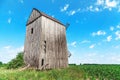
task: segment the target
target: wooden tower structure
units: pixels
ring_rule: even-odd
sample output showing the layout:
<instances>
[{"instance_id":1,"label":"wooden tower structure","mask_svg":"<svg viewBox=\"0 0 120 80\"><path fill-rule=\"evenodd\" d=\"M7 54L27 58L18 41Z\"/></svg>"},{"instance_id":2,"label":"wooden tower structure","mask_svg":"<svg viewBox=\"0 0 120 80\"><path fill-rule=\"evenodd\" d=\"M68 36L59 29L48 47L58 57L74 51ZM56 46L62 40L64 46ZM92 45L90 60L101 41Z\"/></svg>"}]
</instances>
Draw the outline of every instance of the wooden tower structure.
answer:
<instances>
[{"instance_id":1,"label":"wooden tower structure","mask_svg":"<svg viewBox=\"0 0 120 80\"><path fill-rule=\"evenodd\" d=\"M26 29L26 36L24 48L24 60L26 64L39 69L48 69L63 68L68 67L68 54L66 38L66 27L60 22L54 18L47 15L34 8L27 22Z\"/></svg>"}]
</instances>

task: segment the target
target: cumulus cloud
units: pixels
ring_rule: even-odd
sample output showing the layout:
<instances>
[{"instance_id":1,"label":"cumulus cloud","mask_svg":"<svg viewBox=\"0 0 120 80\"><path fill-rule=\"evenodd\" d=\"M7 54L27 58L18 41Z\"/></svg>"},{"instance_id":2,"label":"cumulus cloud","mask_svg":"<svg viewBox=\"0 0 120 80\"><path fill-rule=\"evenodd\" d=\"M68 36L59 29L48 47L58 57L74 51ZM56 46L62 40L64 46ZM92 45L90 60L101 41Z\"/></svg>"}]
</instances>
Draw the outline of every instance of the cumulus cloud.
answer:
<instances>
[{"instance_id":1,"label":"cumulus cloud","mask_svg":"<svg viewBox=\"0 0 120 80\"><path fill-rule=\"evenodd\" d=\"M120 1L118 0L96 0L96 2L92 4L85 7L86 8L81 8L80 11L83 12L87 11L96 12L100 12L106 9L107 10L111 11L113 9L117 9L118 12L120 12L120 8L119 4L120 6ZM69 14L73 15L78 11L76 10L72 10L68 12ZM66 6L62 9L60 10L62 11L66 11L69 6L68 5Z\"/></svg>"},{"instance_id":2,"label":"cumulus cloud","mask_svg":"<svg viewBox=\"0 0 120 80\"><path fill-rule=\"evenodd\" d=\"M96 6L95 11L99 12L97 11L99 11L101 10L97 7Z\"/></svg>"},{"instance_id":3,"label":"cumulus cloud","mask_svg":"<svg viewBox=\"0 0 120 80\"><path fill-rule=\"evenodd\" d=\"M70 16L71 16L75 14L80 11L80 8L76 10L72 10L66 13Z\"/></svg>"},{"instance_id":4,"label":"cumulus cloud","mask_svg":"<svg viewBox=\"0 0 120 80\"><path fill-rule=\"evenodd\" d=\"M10 18L9 17L7 22L10 24L12 19Z\"/></svg>"},{"instance_id":5,"label":"cumulus cloud","mask_svg":"<svg viewBox=\"0 0 120 80\"><path fill-rule=\"evenodd\" d=\"M117 6L117 1L115 0L110 1L112 0L106 0L105 3L106 7L109 8L113 8Z\"/></svg>"},{"instance_id":6,"label":"cumulus cloud","mask_svg":"<svg viewBox=\"0 0 120 80\"><path fill-rule=\"evenodd\" d=\"M80 58L80 62L83 64L95 64L96 62L96 64L99 63L100 63L101 59L101 55L94 52L89 52L87 53L81 56L83 57Z\"/></svg>"},{"instance_id":7,"label":"cumulus cloud","mask_svg":"<svg viewBox=\"0 0 120 80\"><path fill-rule=\"evenodd\" d=\"M69 4L66 4L61 10L61 12L67 11L68 7L69 9Z\"/></svg>"},{"instance_id":8,"label":"cumulus cloud","mask_svg":"<svg viewBox=\"0 0 120 80\"><path fill-rule=\"evenodd\" d=\"M9 46L5 46L1 48L0 49L0 61L4 62L5 63L9 62L11 59L16 58L14 57L18 54L16 53L23 51L24 47L23 46L15 48L15 47L8 45Z\"/></svg>"},{"instance_id":9,"label":"cumulus cloud","mask_svg":"<svg viewBox=\"0 0 120 80\"><path fill-rule=\"evenodd\" d=\"M74 10L72 11L71 12L70 10L69 15L73 15L77 12Z\"/></svg>"},{"instance_id":10,"label":"cumulus cloud","mask_svg":"<svg viewBox=\"0 0 120 80\"><path fill-rule=\"evenodd\" d=\"M113 31L114 29L113 25L112 27L111 25L110 30Z\"/></svg>"},{"instance_id":11,"label":"cumulus cloud","mask_svg":"<svg viewBox=\"0 0 120 80\"><path fill-rule=\"evenodd\" d=\"M6 49L10 49L12 47L10 46L6 46L2 48Z\"/></svg>"},{"instance_id":12,"label":"cumulus cloud","mask_svg":"<svg viewBox=\"0 0 120 80\"><path fill-rule=\"evenodd\" d=\"M80 62L83 64L87 63L92 64L96 64L94 63L99 64L119 64L120 62L120 55L116 54L110 54L112 53L107 54L103 54L105 55L98 53L93 52L89 53L89 52L86 54L82 55L81 59L80 57Z\"/></svg>"},{"instance_id":13,"label":"cumulus cloud","mask_svg":"<svg viewBox=\"0 0 120 80\"><path fill-rule=\"evenodd\" d=\"M120 25L115 26L120 29Z\"/></svg>"},{"instance_id":14,"label":"cumulus cloud","mask_svg":"<svg viewBox=\"0 0 120 80\"><path fill-rule=\"evenodd\" d=\"M109 55L108 56L108 60L112 62L110 63L119 64L120 62L120 55L118 54L111 54Z\"/></svg>"},{"instance_id":15,"label":"cumulus cloud","mask_svg":"<svg viewBox=\"0 0 120 80\"><path fill-rule=\"evenodd\" d=\"M119 30L115 32L116 37L115 40L119 40L120 38L120 31Z\"/></svg>"},{"instance_id":16,"label":"cumulus cloud","mask_svg":"<svg viewBox=\"0 0 120 80\"><path fill-rule=\"evenodd\" d=\"M71 46L76 47L77 42L75 41L71 43Z\"/></svg>"},{"instance_id":17,"label":"cumulus cloud","mask_svg":"<svg viewBox=\"0 0 120 80\"><path fill-rule=\"evenodd\" d=\"M94 48L96 44L93 44L88 47L91 49L93 49Z\"/></svg>"},{"instance_id":18,"label":"cumulus cloud","mask_svg":"<svg viewBox=\"0 0 120 80\"><path fill-rule=\"evenodd\" d=\"M100 30L96 32L94 32L93 31L92 36L99 36L103 35L103 36L107 33L104 31Z\"/></svg>"},{"instance_id":19,"label":"cumulus cloud","mask_svg":"<svg viewBox=\"0 0 120 80\"><path fill-rule=\"evenodd\" d=\"M120 56L112 56L110 59L113 61L118 62L120 62Z\"/></svg>"},{"instance_id":20,"label":"cumulus cloud","mask_svg":"<svg viewBox=\"0 0 120 80\"><path fill-rule=\"evenodd\" d=\"M110 42L112 40L112 36L111 35L107 37L107 41Z\"/></svg>"},{"instance_id":21,"label":"cumulus cloud","mask_svg":"<svg viewBox=\"0 0 120 80\"><path fill-rule=\"evenodd\" d=\"M69 63L71 64L75 64L79 65L80 63L79 59L80 61L80 59L78 55L75 54L79 53L73 50L69 51L73 54L72 55L69 59Z\"/></svg>"},{"instance_id":22,"label":"cumulus cloud","mask_svg":"<svg viewBox=\"0 0 120 80\"><path fill-rule=\"evenodd\" d=\"M89 57L93 57L97 55L96 53L88 53L87 56Z\"/></svg>"},{"instance_id":23,"label":"cumulus cloud","mask_svg":"<svg viewBox=\"0 0 120 80\"><path fill-rule=\"evenodd\" d=\"M111 10L110 11L114 8L118 8L119 10L118 5L119 2L117 0L97 0L96 5L97 6L102 7L103 11L105 9Z\"/></svg>"},{"instance_id":24,"label":"cumulus cloud","mask_svg":"<svg viewBox=\"0 0 120 80\"><path fill-rule=\"evenodd\" d=\"M91 4L88 8L87 6L87 11L96 12L100 11L101 10L97 7L93 7Z\"/></svg>"},{"instance_id":25,"label":"cumulus cloud","mask_svg":"<svg viewBox=\"0 0 120 80\"><path fill-rule=\"evenodd\" d=\"M97 0L96 5L102 5L106 2L104 0Z\"/></svg>"},{"instance_id":26,"label":"cumulus cloud","mask_svg":"<svg viewBox=\"0 0 120 80\"><path fill-rule=\"evenodd\" d=\"M82 40L84 41L80 42L80 44L89 43L92 41L86 40Z\"/></svg>"},{"instance_id":27,"label":"cumulus cloud","mask_svg":"<svg viewBox=\"0 0 120 80\"><path fill-rule=\"evenodd\" d=\"M116 0L97 0L96 5L103 6L105 8L113 8L117 7L118 3Z\"/></svg>"}]
</instances>

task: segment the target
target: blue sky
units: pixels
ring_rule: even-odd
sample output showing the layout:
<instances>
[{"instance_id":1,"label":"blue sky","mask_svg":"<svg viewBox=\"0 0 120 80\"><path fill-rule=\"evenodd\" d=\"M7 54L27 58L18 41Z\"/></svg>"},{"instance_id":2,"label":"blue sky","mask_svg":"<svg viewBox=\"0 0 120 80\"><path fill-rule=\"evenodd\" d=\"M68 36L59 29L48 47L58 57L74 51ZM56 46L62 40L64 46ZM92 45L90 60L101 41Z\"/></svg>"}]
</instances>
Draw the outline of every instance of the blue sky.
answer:
<instances>
[{"instance_id":1,"label":"blue sky","mask_svg":"<svg viewBox=\"0 0 120 80\"><path fill-rule=\"evenodd\" d=\"M120 1L118 0L0 0L0 51L0 61L4 62L5 63L9 61L16 56L17 52L19 52L23 50L24 42L25 39L26 25L27 20L33 8L36 8L41 11L61 21L63 24L70 23L70 27L68 28L66 32L67 36L67 42L68 48L72 55L69 59L69 63L74 63L78 64L83 63L89 63L110 64L120 64L120 13Z\"/></svg>"}]
</instances>

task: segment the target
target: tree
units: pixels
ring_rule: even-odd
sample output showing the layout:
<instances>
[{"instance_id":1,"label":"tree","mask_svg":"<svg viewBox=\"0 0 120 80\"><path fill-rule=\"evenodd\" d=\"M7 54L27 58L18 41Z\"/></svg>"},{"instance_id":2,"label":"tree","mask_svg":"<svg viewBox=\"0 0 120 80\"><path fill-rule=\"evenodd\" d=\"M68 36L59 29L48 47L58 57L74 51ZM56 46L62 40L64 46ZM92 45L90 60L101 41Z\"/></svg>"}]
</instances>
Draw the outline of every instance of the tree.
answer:
<instances>
[{"instance_id":1,"label":"tree","mask_svg":"<svg viewBox=\"0 0 120 80\"><path fill-rule=\"evenodd\" d=\"M1 65L4 63L0 62L0 66Z\"/></svg>"},{"instance_id":2,"label":"tree","mask_svg":"<svg viewBox=\"0 0 120 80\"><path fill-rule=\"evenodd\" d=\"M2 67L3 63L1 61L0 63L0 67Z\"/></svg>"},{"instance_id":3,"label":"tree","mask_svg":"<svg viewBox=\"0 0 120 80\"><path fill-rule=\"evenodd\" d=\"M8 63L7 68L9 69L13 69L21 67L24 65L23 54L23 52L22 52L18 53L18 54L15 59L13 59Z\"/></svg>"}]
</instances>

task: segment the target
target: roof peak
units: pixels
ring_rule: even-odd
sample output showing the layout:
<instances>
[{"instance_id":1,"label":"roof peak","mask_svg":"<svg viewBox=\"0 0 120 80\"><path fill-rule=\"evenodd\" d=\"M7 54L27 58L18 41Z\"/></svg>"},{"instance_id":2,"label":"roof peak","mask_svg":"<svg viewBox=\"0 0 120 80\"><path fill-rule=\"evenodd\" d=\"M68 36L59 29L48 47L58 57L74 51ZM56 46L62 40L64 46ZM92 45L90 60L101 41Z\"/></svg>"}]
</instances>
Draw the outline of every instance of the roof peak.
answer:
<instances>
[{"instance_id":1,"label":"roof peak","mask_svg":"<svg viewBox=\"0 0 120 80\"><path fill-rule=\"evenodd\" d=\"M33 11L34 10L41 14L41 16L47 17L48 18L64 26L66 25L63 24L58 20L54 18L49 15L48 15L41 11L35 8L33 8L32 13Z\"/></svg>"}]
</instances>

